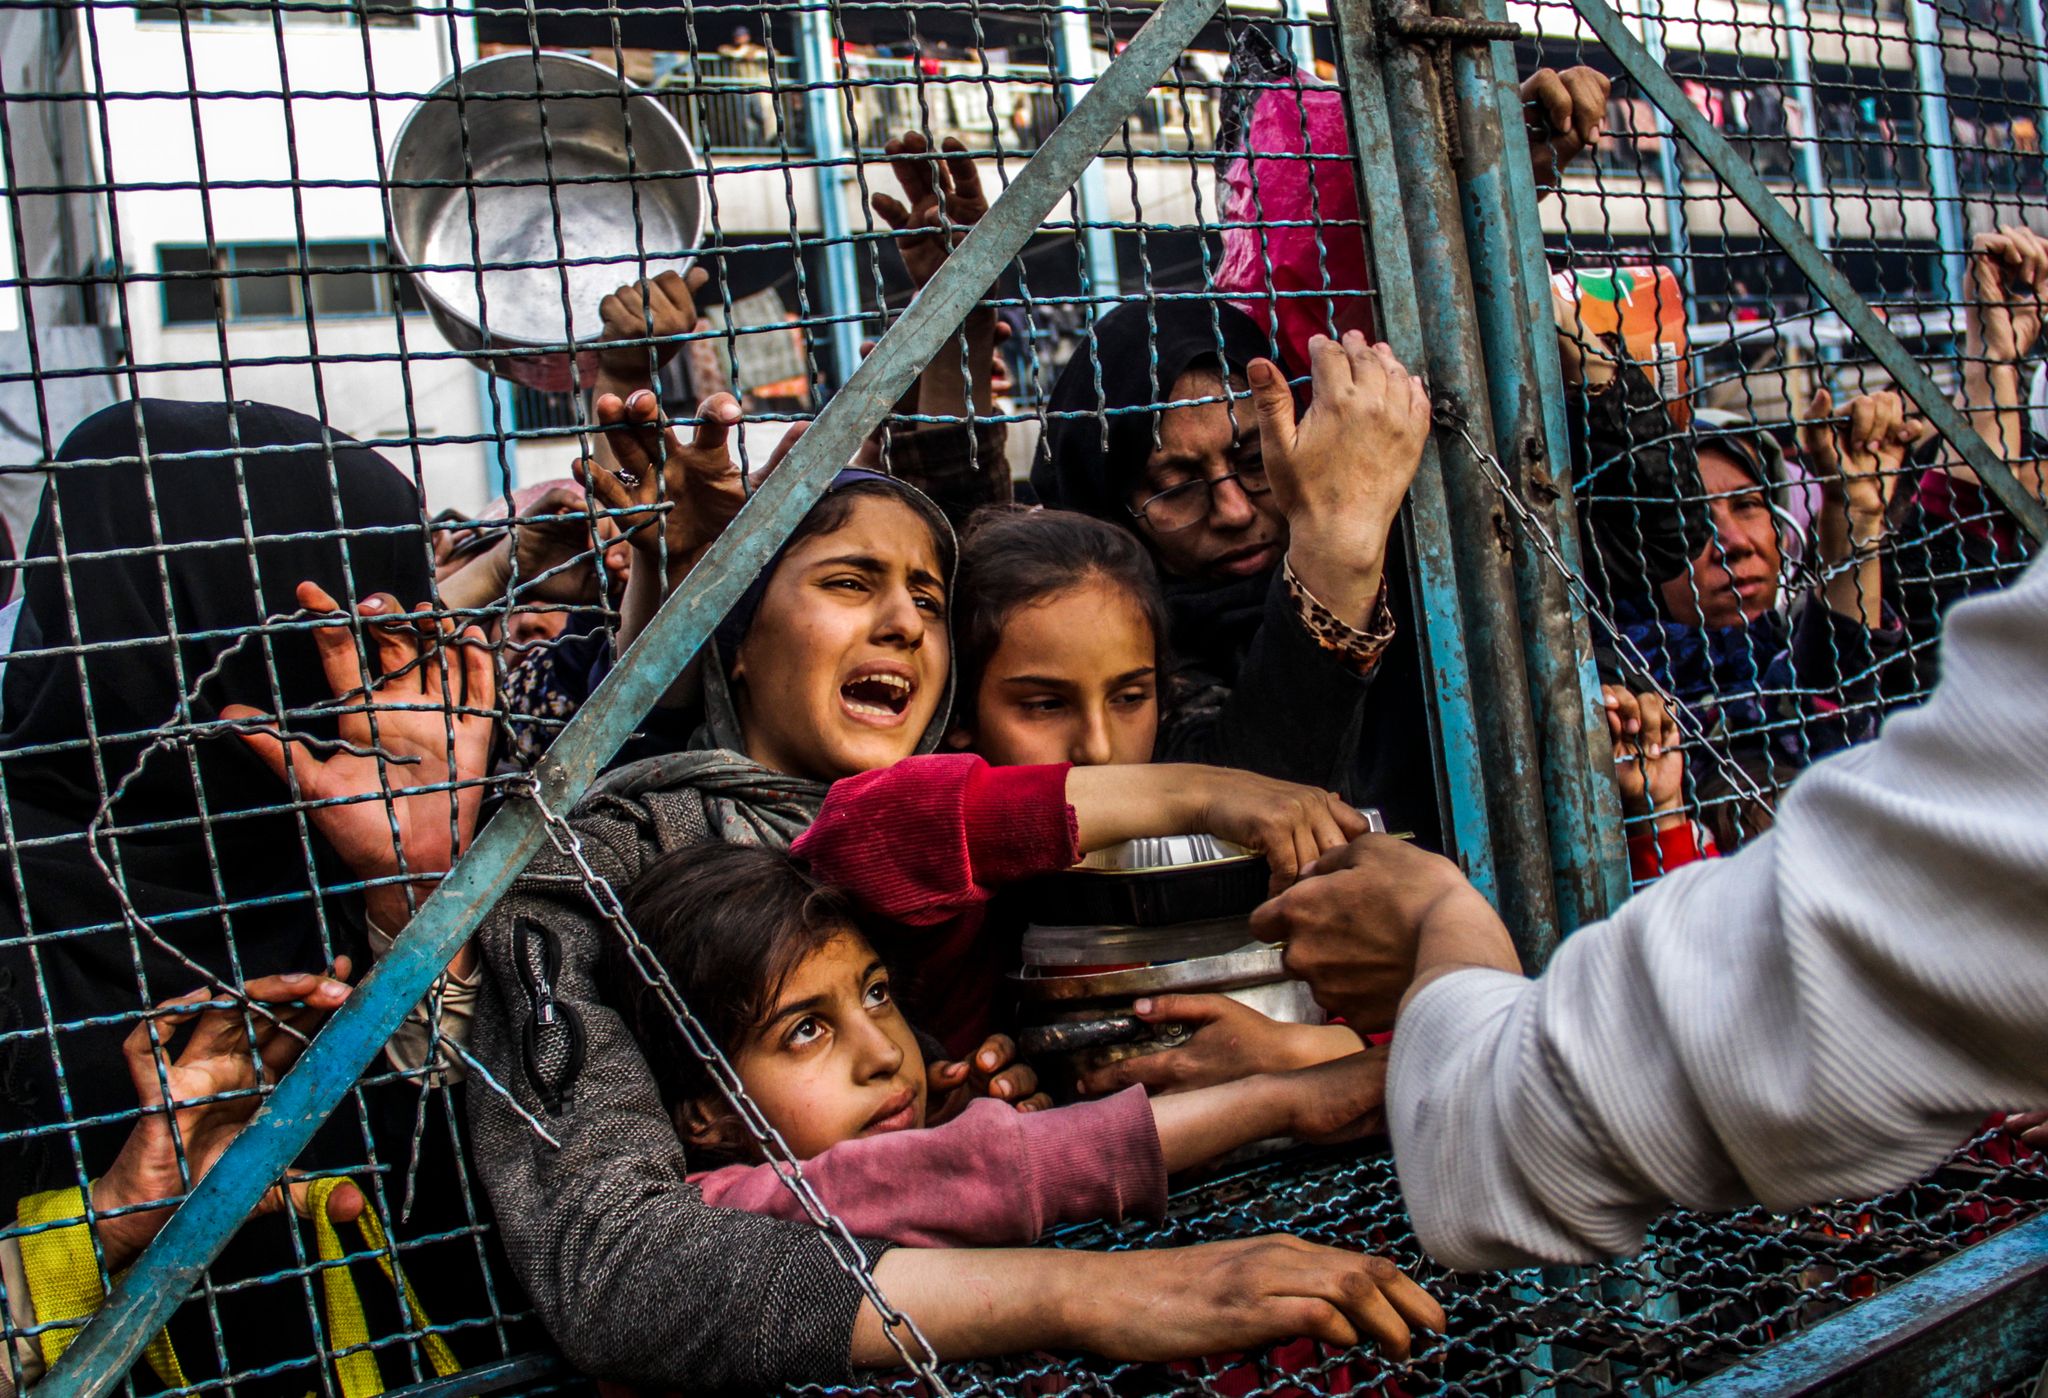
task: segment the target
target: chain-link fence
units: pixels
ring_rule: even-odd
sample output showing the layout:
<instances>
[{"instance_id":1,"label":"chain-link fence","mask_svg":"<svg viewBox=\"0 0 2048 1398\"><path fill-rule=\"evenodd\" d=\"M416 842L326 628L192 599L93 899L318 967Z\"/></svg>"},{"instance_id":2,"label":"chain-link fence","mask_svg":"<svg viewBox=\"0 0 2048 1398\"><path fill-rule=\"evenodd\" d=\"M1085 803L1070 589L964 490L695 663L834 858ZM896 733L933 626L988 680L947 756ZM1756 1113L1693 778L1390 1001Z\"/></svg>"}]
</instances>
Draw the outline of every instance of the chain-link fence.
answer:
<instances>
[{"instance_id":1,"label":"chain-link fence","mask_svg":"<svg viewBox=\"0 0 2048 1398\"><path fill-rule=\"evenodd\" d=\"M566 814L613 758L690 751L705 706L670 685L844 462L914 480L952 517L1038 493L1077 505L1076 461L1165 453L1169 406L1211 434L1236 488L1152 475L1134 520L1192 484L1254 521L1170 582L1173 645L1211 680L1181 698L1196 724L1224 702L1278 558L1246 397L1247 345L1309 389L1308 338L1361 328L1430 377L1440 426L1385 555L1385 622L1366 709L1282 719L1328 749L1327 775L1467 866L1541 946L1616 886L1615 782L1637 880L1752 834L1796 772L1928 691L1947 605L2016 574L2035 544L1944 439L1906 420L1881 448L1801 428L1867 424L1886 375L1727 185L1564 4L1513 5L1518 73L1586 64L1616 76L1602 138L1530 200L1492 193L1552 286L1562 383L1545 328L1517 352L1548 405L1524 421L1504 409L1503 343L1479 327L1501 261L1475 231L1429 253L1429 199L1476 199L1484 162L1471 45L1506 32L1313 4L620 5L18 4L0 11L0 116L14 295L0 374L0 510L13 544L0 794L11 910L1 935L6 1379L142 1391L366 1394L449 1379L457 1392L554 1381L553 1347L506 1259L470 1123L480 1100L553 1145L551 1112L466 1045L474 979L462 946L529 858L588 896L774 1160L788 1152L621 914L618 892ZM2040 142L2047 64L2037 0L2006 16L1909 3L1901 12L1625 13L1647 44L2035 493L2037 278L2048 270ZM1638 1261L1579 1271L1454 1278L1419 1257L1382 1156L1288 1157L1180 1196L1167 1224L1058 1240L1122 1248L1284 1230L1392 1255L1446 1300L1453 1331L1403 1368L1307 1346L1149 1369L1040 1358L944 1372L955 1391L1658 1391L1699 1378L2036 1212L2039 1160L1980 1142L1912 1191L1792 1218L1674 1216ZM714 545L672 527L704 506L629 454L638 412L728 443L748 510ZM1636 695L1605 720L1575 655L1589 636L1604 680ZM1577 516L1531 487L1544 453L1570 464ZM867 1256L806 1197L864 1288ZM298 972L362 980L346 1009ZM570 464L590 456L614 485L588 496ZM667 570L710 550L657 614ZM1535 155L1570 155L1536 109ZM659 297L612 295L668 273Z\"/></svg>"},{"instance_id":2,"label":"chain-link fence","mask_svg":"<svg viewBox=\"0 0 2048 1398\"><path fill-rule=\"evenodd\" d=\"M1685 567L1614 566L1603 588L1628 639L1691 719L1660 816L1638 801L1631 822L1697 820L1726 851L1766 826L1781 791L1810 761L1874 734L1886 713L1924 698L1938 674L1940 619L1954 600L2011 580L2037 546L1948 446L1917 421L1888 450L1840 452L1852 484L1840 486L1830 459L1860 396L1894 392L1893 380L1664 114L1564 4L1528 7L1526 57L1598 65L1617 76L1596 158L1565 177L1544 218L1563 322L1583 341L1620 331L1629 353L1683 409L1640 422L1629 451L1575 463L1578 482L1608 548L1640 565L1660 548L1692 555ZM1748 22L1653 5L1627 15L1700 116L1734 148L1967 415L1982 438L2038 494L2039 344L2034 234L2048 225L2041 184L2042 49L2039 7L1913 4L1771 7ZM1597 359L1576 393L1584 410L1607 370Z\"/></svg>"}]
</instances>

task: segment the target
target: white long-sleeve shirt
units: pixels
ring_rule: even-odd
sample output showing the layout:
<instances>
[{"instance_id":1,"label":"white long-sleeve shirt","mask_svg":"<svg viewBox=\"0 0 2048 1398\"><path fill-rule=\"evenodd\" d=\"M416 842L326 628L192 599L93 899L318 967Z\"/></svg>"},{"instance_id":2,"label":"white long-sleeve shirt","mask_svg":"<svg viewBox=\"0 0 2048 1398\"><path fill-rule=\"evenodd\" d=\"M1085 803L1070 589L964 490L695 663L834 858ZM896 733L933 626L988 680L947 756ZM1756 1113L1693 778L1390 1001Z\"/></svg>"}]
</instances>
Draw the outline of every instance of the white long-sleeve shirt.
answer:
<instances>
[{"instance_id":1,"label":"white long-sleeve shirt","mask_svg":"<svg viewBox=\"0 0 2048 1398\"><path fill-rule=\"evenodd\" d=\"M1478 969L1445 976L1419 992L1398 1022L1389 1074L1389 1116L1400 1182L1423 1244L1441 1261L1464 1268L1635 1252L1650 1221L1673 1201L1692 1207L1790 1206L1896 1188L1931 1169L1991 1111L2048 1107L2048 567L2037 561L2010 590L1962 604L1948 617L1941 684L1924 708L1891 716L1880 740L1814 765L1780 805L1775 828L1732 857L1678 869L1608 919L1570 936L1538 980Z\"/></svg>"}]
</instances>

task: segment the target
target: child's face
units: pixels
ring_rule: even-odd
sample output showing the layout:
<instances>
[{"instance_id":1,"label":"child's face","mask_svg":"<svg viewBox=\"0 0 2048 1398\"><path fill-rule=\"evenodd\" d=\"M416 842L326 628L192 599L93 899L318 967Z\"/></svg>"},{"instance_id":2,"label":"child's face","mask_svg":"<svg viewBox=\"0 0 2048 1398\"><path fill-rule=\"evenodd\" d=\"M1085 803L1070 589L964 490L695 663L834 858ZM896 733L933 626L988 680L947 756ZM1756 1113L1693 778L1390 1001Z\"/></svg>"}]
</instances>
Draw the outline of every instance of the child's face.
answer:
<instances>
[{"instance_id":1,"label":"child's face","mask_svg":"<svg viewBox=\"0 0 2048 1398\"><path fill-rule=\"evenodd\" d=\"M999 645L984 671L975 700L971 738L973 749L993 765L1072 763L1077 765L1140 764L1151 761L1158 725L1156 638L1141 605L1127 590L1099 579L1092 579L1017 611L1006 620Z\"/></svg>"},{"instance_id":2,"label":"child's face","mask_svg":"<svg viewBox=\"0 0 2048 1398\"><path fill-rule=\"evenodd\" d=\"M867 940L849 929L808 958L792 973L766 1023L749 1035L733 1061L742 1083L800 1160L850 1139L923 1126L926 1109L925 1063L911 1030L890 994L888 973Z\"/></svg>"},{"instance_id":3,"label":"child's face","mask_svg":"<svg viewBox=\"0 0 2048 1398\"><path fill-rule=\"evenodd\" d=\"M828 781L890 765L915 751L944 694L951 652L944 619L945 583L930 528L914 510L896 500L861 497L840 529L806 539L787 554L773 576L734 664L739 713L749 756L776 771Z\"/></svg>"}]
</instances>

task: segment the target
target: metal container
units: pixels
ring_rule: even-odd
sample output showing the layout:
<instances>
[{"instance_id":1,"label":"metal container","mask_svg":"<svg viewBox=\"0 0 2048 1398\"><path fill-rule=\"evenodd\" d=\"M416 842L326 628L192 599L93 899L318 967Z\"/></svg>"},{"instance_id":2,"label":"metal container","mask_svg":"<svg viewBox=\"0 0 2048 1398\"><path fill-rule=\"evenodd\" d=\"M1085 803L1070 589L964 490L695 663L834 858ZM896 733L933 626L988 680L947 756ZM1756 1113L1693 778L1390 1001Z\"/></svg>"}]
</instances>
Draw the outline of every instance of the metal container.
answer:
<instances>
[{"instance_id":1,"label":"metal container","mask_svg":"<svg viewBox=\"0 0 2048 1398\"><path fill-rule=\"evenodd\" d=\"M1092 855L1081 866L1038 881L1024 893L1032 922L1023 939L1022 966L1014 979L1022 1025L1019 1045L1057 1095L1071 1092L1076 1074L1110 1062L1167 1050L1186 1042L1191 1032L1175 1024L1146 1024L1131 1011L1135 999L1166 993L1221 993L1284 1023L1324 1023L1307 985L1286 975L1280 946L1259 941L1250 930L1249 915L1266 894L1265 860L1210 837L1183 836L1130 842ZM1381 829L1374 811L1368 822Z\"/></svg>"},{"instance_id":2,"label":"metal container","mask_svg":"<svg viewBox=\"0 0 2048 1398\"><path fill-rule=\"evenodd\" d=\"M489 370L539 391L564 392L573 386L570 351L576 345L582 383L595 376L600 300L623 283L690 266L705 226L704 168L682 128L662 105L604 66L568 55L515 53L480 61L445 81L408 117L399 134L390 172L396 259L406 266L439 331L459 350L489 353Z\"/></svg>"}]
</instances>

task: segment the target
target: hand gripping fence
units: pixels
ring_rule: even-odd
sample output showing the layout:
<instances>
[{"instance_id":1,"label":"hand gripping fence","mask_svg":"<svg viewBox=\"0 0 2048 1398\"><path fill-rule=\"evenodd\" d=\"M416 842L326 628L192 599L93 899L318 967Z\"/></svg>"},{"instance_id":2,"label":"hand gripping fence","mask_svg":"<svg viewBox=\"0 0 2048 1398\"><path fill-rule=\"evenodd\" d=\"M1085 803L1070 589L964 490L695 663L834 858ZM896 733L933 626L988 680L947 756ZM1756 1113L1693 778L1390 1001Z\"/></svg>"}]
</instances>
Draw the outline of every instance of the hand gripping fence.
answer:
<instances>
[{"instance_id":1,"label":"hand gripping fence","mask_svg":"<svg viewBox=\"0 0 2048 1398\"><path fill-rule=\"evenodd\" d=\"M910 308L883 337L681 588L669 597L639 642L559 735L533 775L529 799L509 805L495 817L217 1163L193 1190L40 1387L51 1398L83 1398L113 1389L275 1179L279 1177L532 856L551 839L550 823L565 813L691 657L856 449L954 332L1000 270L1018 253L1079 176L1215 12L1221 0L1166 0L1023 167Z\"/></svg>"}]
</instances>

